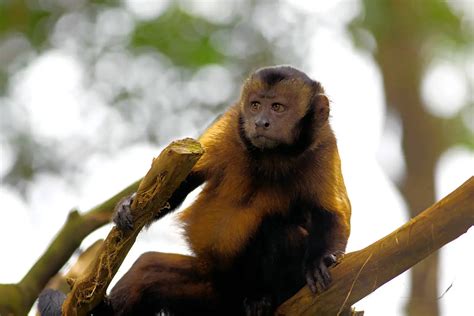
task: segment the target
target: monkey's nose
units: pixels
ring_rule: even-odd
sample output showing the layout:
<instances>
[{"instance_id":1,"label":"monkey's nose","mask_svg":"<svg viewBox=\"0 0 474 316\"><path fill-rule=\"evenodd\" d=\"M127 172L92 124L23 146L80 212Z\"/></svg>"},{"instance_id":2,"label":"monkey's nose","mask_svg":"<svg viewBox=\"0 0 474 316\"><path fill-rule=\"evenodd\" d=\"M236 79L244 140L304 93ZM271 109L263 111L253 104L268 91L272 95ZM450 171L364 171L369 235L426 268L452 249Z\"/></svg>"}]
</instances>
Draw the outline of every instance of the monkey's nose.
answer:
<instances>
[{"instance_id":1,"label":"monkey's nose","mask_svg":"<svg viewBox=\"0 0 474 316\"><path fill-rule=\"evenodd\" d=\"M263 118L258 118L255 122L256 127L264 128L268 128L270 126L270 122L267 119Z\"/></svg>"}]
</instances>

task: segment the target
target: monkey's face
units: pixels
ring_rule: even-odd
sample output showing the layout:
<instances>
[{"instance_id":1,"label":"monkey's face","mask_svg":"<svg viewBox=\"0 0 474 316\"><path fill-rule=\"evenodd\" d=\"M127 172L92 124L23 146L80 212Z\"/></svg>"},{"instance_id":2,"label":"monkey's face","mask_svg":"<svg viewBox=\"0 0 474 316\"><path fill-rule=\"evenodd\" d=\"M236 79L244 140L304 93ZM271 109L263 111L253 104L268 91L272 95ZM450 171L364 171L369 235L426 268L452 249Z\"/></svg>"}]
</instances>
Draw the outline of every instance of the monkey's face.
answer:
<instances>
[{"instance_id":1,"label":"monkey's face","mask_svg":"<svg viewBox=\"0 0 474 316\"><path fill-rule=\"evenodd\" d=\"M241 107L244 131L247 137L254 146L261 149L271 149L281 145L291 145L294 141L298 133L297 126L299 121L303 116L307 109L307 104L300 104L298 95L276 88L263 90L261 89L250 91L242 101Z\"/></svg>"},{"instance_id":2,"label":"monkey's face","mask_svg":"<svg viewBox=\"0 0 474 316\"><path fill-rule=\"evenodd\" d=\"M307 77L304 73L293 68L284 66L263 68L257 71L248 78L244 84L240 100L239 134L246 147L252 150L256 148L263 152L291 155L298 155L310 148L319 137L320 128L327 123L329 112L329 102L321 85Z\"/></svg>"}]
</instances>

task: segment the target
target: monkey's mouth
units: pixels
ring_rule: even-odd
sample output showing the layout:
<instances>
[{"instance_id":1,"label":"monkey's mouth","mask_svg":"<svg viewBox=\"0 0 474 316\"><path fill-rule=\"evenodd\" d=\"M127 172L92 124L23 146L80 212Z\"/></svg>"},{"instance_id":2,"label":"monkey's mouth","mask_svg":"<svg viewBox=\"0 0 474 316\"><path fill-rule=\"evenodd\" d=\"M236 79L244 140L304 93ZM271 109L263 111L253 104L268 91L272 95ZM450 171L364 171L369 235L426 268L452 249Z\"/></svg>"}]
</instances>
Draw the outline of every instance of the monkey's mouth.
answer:
<instances>
[{"instance_id":1,"label":"monkey's mouth","mask_svg":"<svg viewBox=\"0 0 474 316\"><path fill-rule=\"evenodd\" d=\"M255 134L254 136L250 138L251 141L253 145L257 147L262 149L269 148L273 148L277 146L279 142L276 140L268 136L260 134Z\"/></svg>"}]
</instances>

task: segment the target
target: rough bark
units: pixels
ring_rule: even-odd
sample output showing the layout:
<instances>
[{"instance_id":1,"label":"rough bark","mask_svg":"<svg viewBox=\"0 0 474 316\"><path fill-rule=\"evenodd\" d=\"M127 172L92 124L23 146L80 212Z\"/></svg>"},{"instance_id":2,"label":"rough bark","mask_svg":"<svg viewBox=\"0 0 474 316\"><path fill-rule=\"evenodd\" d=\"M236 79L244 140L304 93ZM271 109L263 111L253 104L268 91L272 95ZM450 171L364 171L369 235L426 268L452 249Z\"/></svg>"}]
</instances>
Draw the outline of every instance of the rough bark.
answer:
<instances>
[{"instance_id":1,"label":"rough bark","mask_svg":"<svg viewBox=\"0 0 474 316\"><path fill-rule=\"evenodd\" d=\"M26 315L41 291L47 283L64 265L77 249L80 245L84 238L97 229L109 223L115 207L118 202L124 197L136 192L142 179L140 179L107 200L86 212L80 213L76 210L71 211L65 223L47 249L18 284L0 284L0 315Z\"/></svg>"},{"instance_id":2,"label":"rough bark","mask_svg":"<svg viewBox=\"0 0 474 316\"><path fill-rule=\"evenodd\" d=\"M153 160L152 167L141 182L132 205L133 229L129 230L121 230L114 226L105 240L99 255L85 274L75 281L72 289L63 305L63 315L68 316L85 315L102 301L107 288L135 241L138 234L145 225L150 224L157 215L167 211L163 208L172 194L186 177L203 153L203 149L197 141L190 139L180 141L174 142L164 149L160 155Z\"/></svg>"},{"instance_id":3,"label":"rough bark","mask_svg":"<svg viewBox=\"0 0 474 316\"><path fill-rule=\"evenodd\" d=\"M45 252L36 262L19 283L15 284L0 284L0 315L26 315L41 291L47 283L61 268L79 247L84 238L88 236L91 232L110 222L111 217L115 206L122 198L136 191L138 187L140 180L129 186L114 196L90 210L81 214L76 210L72 210L68 216L65 223Z\"/></svg>"},{"instance_id":4,"label":"rough bark","mask_svg":"<svg viewBox=\"0 0 474 316\"><path fill-rule=\"evenodd\" d=\"M347 254L341 263L332 269L333 282L327 291L316 297L305 287L278 308L276 315L338 315L358 301L443 246L466 232L474 223L474 177L472 177L462 185L442 200L430 207L390 234L361 250Z\"/></svg>"},{"instance_id":5,"label":"rough bark","mask_svg":"<svg viewBox=\"0 0 474 316\"><path fill-rule=\"evenodd\" d=\"M342 311L346 311L353 304L441 247L467 231L474 223L474 178L471 177L468 181L445 198L429 208L391 234L362 250L348 254L340 264L332 269L334 282L328 290L315 298L305 287L278 309L277 315L290 315L337 314ZM83 217L89 215L88 220L110 218L111 210L120 198L136 190L133 184L113 198L83 215L73 212L61 232L66 241L62 242L59 236L45 254L19 284L8 284L0 285L0 315L26 315L39 292L44 287L37 284L55 274L76 248L67 256L63 253L71 248L69 239L76 240L78 234L84 226ZM105 263L111 258L103 254L100 258L104 264L96 264L96 268L103 269L101 277L91 281L112 277L117 263ZM146 209L146 199L136 198L140 209ZM90 301L82 301L80 309L85 310L94 304ZM103 284L100 292L94 291L92 297L100 298L107 285ZM65 257L64 261L58 261L55 256ZM24 284L32 283L26 291ZM76 281L77 287L82 281ZM143 222L148 221L143 216ZM163 177L156 177L161 181ZM147 194L154 194L147 190ZM54 269L54 273L47 272ZM95 225L88 224L89 228ZM133 239L130 235L128 241ZM78 221L74 225L70 223ZM123 240L123 236L117 238ZM110 250L110 246L104 246Z\"/></svg>"},{"instance_id":6,"label":"rough bark","mask_svg":"<svg viewBox=\"0 0 474 316\"><path fill-rule=\"evenodd\" d=\"M80 254L77 260L69 270L64 274L60 272L50 279L50 280L44 288L48 288L58 290L64 293L68 293L72 287L69 284L69 280L74 280L78 278L85 273L88 266L94 261L102 247L104 240L100 238Z\"/></svg>"}]
</instances>

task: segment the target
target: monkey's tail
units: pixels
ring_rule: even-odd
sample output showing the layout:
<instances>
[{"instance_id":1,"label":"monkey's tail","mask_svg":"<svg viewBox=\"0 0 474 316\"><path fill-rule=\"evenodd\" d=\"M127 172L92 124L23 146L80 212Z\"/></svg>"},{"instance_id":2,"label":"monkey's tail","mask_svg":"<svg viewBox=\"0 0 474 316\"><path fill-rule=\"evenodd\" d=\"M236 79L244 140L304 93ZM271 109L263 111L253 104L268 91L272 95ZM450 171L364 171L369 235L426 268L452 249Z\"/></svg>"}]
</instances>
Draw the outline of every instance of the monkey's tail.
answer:
<instances>
[{"instance_id":1,"label":"monkey's tail","mask_svg":"<svg viewBox=\"0 0 474 316\"><path fill-rule=\"evenodd\" d=\"M38 309L41 316L61 316L63 303L66 299L66 295L62 292L57 290L49 289L44 289L40 294L38 298Z\"/></svg>"}]
</instances>

